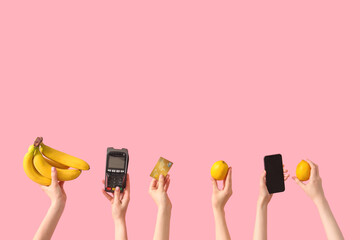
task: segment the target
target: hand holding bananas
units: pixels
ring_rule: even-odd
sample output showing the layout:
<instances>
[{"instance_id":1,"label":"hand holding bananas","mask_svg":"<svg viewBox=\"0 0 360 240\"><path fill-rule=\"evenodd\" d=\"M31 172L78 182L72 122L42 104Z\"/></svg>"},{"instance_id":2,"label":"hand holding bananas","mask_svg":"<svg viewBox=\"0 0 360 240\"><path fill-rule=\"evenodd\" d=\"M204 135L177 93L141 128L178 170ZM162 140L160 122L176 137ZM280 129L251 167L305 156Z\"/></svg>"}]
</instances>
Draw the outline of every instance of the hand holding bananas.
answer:
<instances>
[{"instance_id":1,"label":"hand holding bananas","mask_svg":"<svg viewBox=\"0 0 360 240\"><path fill-rule=\"evenodd\" d=\"M67 197L66 198L66 194L64 190L64 181L58 181L58 175L55 167L52 167L51 170L51 175L52 181L50 185L51 186L41 186L42 190L47 194L50 199L52 204L58 205L62 206L65 205Z\"/></svg>"},{"instance_id":2,"label":"hand holding bananas","mask_svg":"<svg viewBox=\"0 0 360 240\"><path fill-rule=\"evenodd\" d=\"M54 149L48 146L43 143L43 138L39 137L35 140L34 144L29 147L23 161L23 167L26 174L30 179L39 184L47 186L51 184L51 168L55 167L57 171L57 176L59 181L67 181L75 179L81 174L81 170L89 170L90 168L89 164L83 160Z\"/></svg>"},{"instance_id":3,"label":"hand holding bananas","mask_svg":"<svg viewBox=\"0 0 360 240\"><path fill-rule=\"evenodd\" d=\"M64 181L58 181L56 167L51 167L51 174L52 180L50 186L41 186L42 190L47 194L51 201L51 204L33 239L51 239L57 225L60 219L65 208L66 200L66 195L64 189Z\"/></svg>"}]
</instances>

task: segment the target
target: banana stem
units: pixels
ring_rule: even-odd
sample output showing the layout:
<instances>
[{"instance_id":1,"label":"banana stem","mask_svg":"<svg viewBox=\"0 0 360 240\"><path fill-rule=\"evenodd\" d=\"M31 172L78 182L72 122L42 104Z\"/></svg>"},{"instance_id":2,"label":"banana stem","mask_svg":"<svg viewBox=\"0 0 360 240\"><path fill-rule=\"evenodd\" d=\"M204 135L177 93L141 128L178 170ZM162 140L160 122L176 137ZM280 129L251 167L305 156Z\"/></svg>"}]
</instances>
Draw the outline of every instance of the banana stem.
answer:
<instances>
[{"instance_id":1,"label":"banana stem","mask_svg":"<svg viewBox=\"0 0 360 240\"><path fill-rule=\"evenodd\" d=\"M33 145L36 147L39 147L43 140L43 137L37 137L35 140Z\"/></svg>"}]
</instances>

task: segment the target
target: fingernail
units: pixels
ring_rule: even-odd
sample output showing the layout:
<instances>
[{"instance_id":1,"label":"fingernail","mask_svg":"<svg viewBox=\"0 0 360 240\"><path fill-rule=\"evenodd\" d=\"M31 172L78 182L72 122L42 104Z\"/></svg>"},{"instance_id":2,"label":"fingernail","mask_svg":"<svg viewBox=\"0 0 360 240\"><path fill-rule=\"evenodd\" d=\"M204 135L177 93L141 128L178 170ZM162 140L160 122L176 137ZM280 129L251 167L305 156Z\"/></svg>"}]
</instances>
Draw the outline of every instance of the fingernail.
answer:
<instances>
[{"instance_id":1,"label":"fingernail","mask_svg":"<svg viewBox=\"0 0 360 240\"><path fill-rule=\"evenodd\" d=\"M119 191L120 187L119 189L119 186L116 186L116 191Z\"/></svg>"},{"instance_id":2,"label":"fingernail","mask_svg":"<svg viewBox=\"0 0 360 240\"><path fill-rule=\"evenodd\" d=\"M55 171L55 167L53 167L50 169L54 172Z\"/></svg>"},{"instance_id":3,"label":"fingernail","mask_svg":"<svg viewBox=\"0 0 360 240\"><path fill-rule=\"evenodd\" d=\"M164 179L164 177L162 173L160 176L160 179Z\"/></svg>"}]
</instances>

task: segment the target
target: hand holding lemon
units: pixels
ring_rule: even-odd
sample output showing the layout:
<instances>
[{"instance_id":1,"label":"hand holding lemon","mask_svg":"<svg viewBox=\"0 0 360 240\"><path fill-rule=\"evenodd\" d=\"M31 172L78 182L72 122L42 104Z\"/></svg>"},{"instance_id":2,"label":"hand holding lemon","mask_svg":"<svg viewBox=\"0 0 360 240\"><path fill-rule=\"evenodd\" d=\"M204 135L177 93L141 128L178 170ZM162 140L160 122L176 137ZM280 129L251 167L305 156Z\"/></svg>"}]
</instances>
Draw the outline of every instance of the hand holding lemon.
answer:
<instances>
[{"instance_id":1,"label":"hand holding lemon","mask_svg":"<svg viewBox=\"0 0 360 240\"><path fill-rule=\"evenodd\" d=\"M309 160L304 161L303 159L299 164L297 168L296 175L297 176L292 178L296 181L296 182L305 192L314 202L318 202L317 201L325 198L323 189L322 184L322 180L319 174L319 172L318 165ZM305 180L309 180L310 181L306 184L301 181L307 181Z\"/></svg>"},{"instance_id":2,"label":"hand holding lemon","mask_svg":"<svg viewBox=\"0 0 360 240\"><path fill-rule=\"evenodd\" d=\"M232 194L232 168L227 166L226 162L222 161L218 161L213 164L213 165L211 169L211 173L213 186L212 203L213 209L216 210L223 210L227 202L231 196ZM220 190L217 184L217 180L222 180L224 181L223 188L221 189Z\"/></svg>"}]
</instances>

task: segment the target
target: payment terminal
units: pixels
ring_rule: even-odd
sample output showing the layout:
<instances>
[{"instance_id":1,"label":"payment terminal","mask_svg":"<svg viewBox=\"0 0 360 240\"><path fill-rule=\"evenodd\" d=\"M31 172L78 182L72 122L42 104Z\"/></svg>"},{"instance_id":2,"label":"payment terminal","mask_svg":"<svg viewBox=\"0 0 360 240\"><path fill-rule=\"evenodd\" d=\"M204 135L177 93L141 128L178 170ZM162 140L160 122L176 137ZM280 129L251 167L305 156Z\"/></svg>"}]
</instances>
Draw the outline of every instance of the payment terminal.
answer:
<instances>
[{"instance_id":1,"label":"payment terminal","mask_svg":"<svg viewBox=\"0 0 360 240\"><path fill-rule=\"evenodd\" d=\"M108 149L107 147L106 167L105 180L105 191L108 192L114 192L115 189L118 185L122 193L123 191L126 186L126 179L129 160L129 156L128 151L126 148L118 149L114 149L113 147L109 147Z\"/></svg>"}]
</instances>

